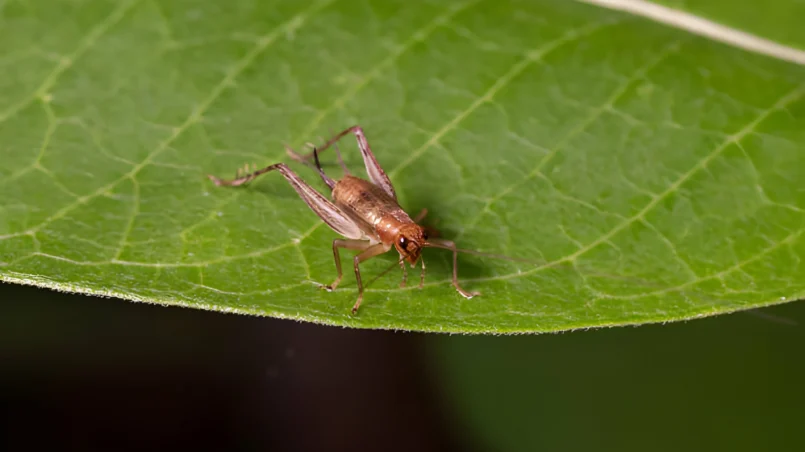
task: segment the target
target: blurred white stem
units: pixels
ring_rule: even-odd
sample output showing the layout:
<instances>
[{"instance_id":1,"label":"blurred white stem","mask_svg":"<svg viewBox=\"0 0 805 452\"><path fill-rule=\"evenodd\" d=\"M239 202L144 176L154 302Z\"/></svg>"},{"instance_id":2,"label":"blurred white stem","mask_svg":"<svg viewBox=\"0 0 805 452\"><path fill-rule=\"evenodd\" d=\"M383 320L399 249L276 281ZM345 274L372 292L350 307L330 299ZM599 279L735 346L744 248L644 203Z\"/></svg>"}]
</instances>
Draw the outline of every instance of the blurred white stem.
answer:
<instances>
[{"instance_id":1,"label":"blurred white stem","mask_svg":"<svg viewBox=\"0 0 805 452\"><path fill-rule=\"evenodd\" d=\"M578 0L578 1L599 6L610 9L623 11L637 16L641 16L657 22L736 47L744 50L801 65L805 65L805 51L780 44L776 42L699 17L690 13L663 6L643 0Z\"/></svg>"}]
</instances>

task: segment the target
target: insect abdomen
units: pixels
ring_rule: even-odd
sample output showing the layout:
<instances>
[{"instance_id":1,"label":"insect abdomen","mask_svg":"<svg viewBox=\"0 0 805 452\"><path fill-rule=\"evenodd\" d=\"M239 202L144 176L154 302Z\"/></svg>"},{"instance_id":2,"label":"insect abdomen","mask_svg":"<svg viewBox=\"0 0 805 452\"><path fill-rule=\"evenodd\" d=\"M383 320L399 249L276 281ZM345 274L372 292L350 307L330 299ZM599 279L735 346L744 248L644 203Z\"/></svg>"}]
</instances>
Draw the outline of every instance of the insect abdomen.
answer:
<instances>
[{"instance_id":1,"label":"insect abdomen","mask_svg":"<svg viewBox=\"0 0 805 452\"><path fill-rule=\"evenodd\" d=\"M392 241L401 224L412 223L411 219L401 208L394 199L390 197L380 188L368 181L352 176L346 176L337 182L332 193L334 202L348 215L371 229L366 231L378 236L384 242Z\"/></svg>"}]
</instances>

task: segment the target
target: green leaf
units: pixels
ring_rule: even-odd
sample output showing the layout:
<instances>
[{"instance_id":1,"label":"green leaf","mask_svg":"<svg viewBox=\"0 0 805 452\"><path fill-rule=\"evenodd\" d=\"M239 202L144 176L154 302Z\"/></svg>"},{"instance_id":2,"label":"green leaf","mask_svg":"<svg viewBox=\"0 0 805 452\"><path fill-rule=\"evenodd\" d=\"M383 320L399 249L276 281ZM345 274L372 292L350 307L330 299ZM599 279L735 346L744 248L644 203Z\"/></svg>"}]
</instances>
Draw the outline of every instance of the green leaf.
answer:
<instances>
[{"instance_id":1,"label":"green leaf","mask_svg":"<svg viewBox=\"0 0 805 452\"><path fill-rule=\"evenodd\" d=\"M768 305L805 296L803 265L805 218L805 69L774 58L754 54L622 13L566 1L409 3L381 1L265 2L41 1L3 3L0 36L0 276L3 280L140 301L296 319L346 326L461 332L536 332L683 319ZM463 255L459 259L460 282L483 296L464 300L450 285L450 254L427 249L428 272L424 290L416 288L418 270L411 270L411 288L398 288L398 270L370 284L358 316L348 314L357 294L352 273L333 294L316 287L335 278L330 241L337 236L320 222L278 174L268 174L244 189L216 188L204 175L229 176L246 163L264 165L286 160L283 143L299 148L352 124L362 125L381 165L391 174L403 207L412 213L429 208L428 222L464 248L531 259L530 263ZM396 262L391 252L362 266L365 283ZM357 171L362 165L352 138L341 143L348 165ZM295 163L294 168L317 188L324 188L313 172ZM333 176L340 174L331 154L322 154Z\"/></svg>"}]
</instances>

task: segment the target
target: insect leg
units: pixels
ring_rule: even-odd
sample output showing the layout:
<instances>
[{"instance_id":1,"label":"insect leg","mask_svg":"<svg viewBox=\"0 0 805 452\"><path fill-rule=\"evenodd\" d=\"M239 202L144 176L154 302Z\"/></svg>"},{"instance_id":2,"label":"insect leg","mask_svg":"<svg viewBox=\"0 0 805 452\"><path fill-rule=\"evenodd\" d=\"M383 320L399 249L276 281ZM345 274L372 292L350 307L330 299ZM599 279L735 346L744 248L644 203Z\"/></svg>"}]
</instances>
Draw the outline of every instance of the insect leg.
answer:
<instances>
[{"instance_id":1,"label":"insect leg","mask_svg":"<svg viewBox=\"0 0 805 452\"><path fill-rule=\"evenodd\" d=\"M298 162L303 164L312 169L316 169L314 165L310 163L308 158L298 153L291 148L286 145L286 153L289 157Z\"/></svg>"},{"instance_id":2,"label":"insect leg","mask_svg":"<svg viewBox=\"0 0 805 452\"><path fill-rule=\"evenodd\" d=\"M473 296L480 295L480 292L468 292L459 286L457 274L457 264L458 250L454 242L448 240L438 239L430 239L428 244L425 246L431 246L451 250L453 253L453 268L452 283L459 293L466 298L472 298Z\"/></svg>"},{"instance_id":3,"label":"insect leg","mask_svg":"<svg viewBox=\"0 0 805 452\"><path fill-rule=\"evenodd\" d=\"M391 245L388 245L381 243L370 246L353 258L354 268L358 289L358 298L352 309L352 313L355 314L359 308L363 297L363 287L359 268L359 264L362 262L384 253L391 249Z\"/></svg>"},{"instance_id":4,"label":"insect leg","mask_svg":"<svg viewBox=\"0 0 805 452\"><path fill-rule=\"evenodd\" d=\"M279 171L311 209L331 228L336 232L349 239L363 239L364 234L358 225L333 203L306 183L284 163L278 163L232 180L223 180L211 175L207 176L218 186L239 186L251 181L262 174L275 170Z\"/></svg>"},{"instance_id":5,"label":"insect leg","mask_svg":"<svg viewBox=\"0 0 805 452\"><path fill-rule=\"evenodd\" d=\"M397 199L393 185L384 171L377 161L369 145L362 128L356 125L342 131L334 136L322 146L318 148L318 152L321 152L334 144L339 140L349 133L353 133L356 137L360 151L362 155L369 178L371 182L380 187L393 199ZM309 159L311 154L302 158Z\"/></svg>"},{"instance_id":6,"label":"insect leg","mask_svg":"<svg viewBox=\"0 0 805 452\"><path fill-rule=\"evenodd\" d=\"M423 208L416 216L413 220L416 223L418 223L423 220L426 216L428 212L427 208Z\"/></svg>"},{"instance_id":7,"label":"insect leg","mask_svg":"<svg viewBox=\"0 0 805 452\"><path fill-rule=\"evenodd\" d=\"M334 257L337 273L337 277L333 283L326 286L321 287L329 291L335 290L342 279L342 270L339 251L340 248L365 251L372 244L370 242L362 240L351 240L335 239L332 244Z\"/></svg>"},{"instance_id":8,"label":"insect leg","mask_svg":"<svg viewBox=\"0 0 805 452\"><path fill-rule=\"evenodd\" d=\"M246 184L261 175L274 170L279 170L281 164L275 164L249 173L231 180L224 180L208 174L208 178L214 182L218 186L238 186ZM244 168L245 170L248 166Z\"/></svg>"},{"instance_id":9,"label":"insect leg","mask_svg":"<svg viewBox=\"0 0 805 452\"><path fill-rule=\"evenodd\" d=\"M425 225L422 225L426 232L427 232L428 236L434 238L440 235L439 231L433 227ZM415 223L419 223L425 218L428 213L428 209L424 208L416 215L413 220Z\"/></svg>"},{"instance_id":10,"label":"insect leg","mask_svg":"<svg viewBox=\"0 0 805 452\"><path fill-rule=\"evenodd\" d=\"M420 256L421 265L422 267L421 271L419 288L422 289L424 286L424 282L426 270L426 267L424 262L424 258Z\"/></svg>"},{"instance_id":11,"label":"insect leg","mask_svg":"<svg viewBox=\"0 0 805 452\"><path fill-rule=\"evenodd\" d=\"M402 288L406 287L407 283L407 278L408 274L406 265L404 259L401 259L399 263L402 270L403 274L402 280L399 287Z\"/></svg>"}]
</instances>

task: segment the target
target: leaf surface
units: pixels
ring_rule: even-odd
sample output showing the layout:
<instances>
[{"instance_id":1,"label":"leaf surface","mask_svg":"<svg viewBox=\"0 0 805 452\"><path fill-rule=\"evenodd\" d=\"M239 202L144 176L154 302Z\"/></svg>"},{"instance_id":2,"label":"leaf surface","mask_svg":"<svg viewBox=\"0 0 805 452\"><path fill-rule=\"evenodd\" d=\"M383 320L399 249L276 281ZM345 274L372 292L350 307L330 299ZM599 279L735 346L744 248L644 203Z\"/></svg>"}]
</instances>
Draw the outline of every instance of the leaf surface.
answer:
<instances>
[{"instance_id":1,"label":"leaf surface","mask_svg":"<svg viewBox=\"0 0 805 452\"><path fill-rule=\"evenodd\" d=\"M7 281L163 304L281 317L346 326L453 332L538 332L683 319L763 306L804 296L805 210L805 68L717 43L625 14L571 2L423 2L413 9L405 2L283 2L117 1L49 2L3 3L0 25L0 213L0 278ZM411 286L400 289L397 270L371 283L358 316L349 315L357 290L344 252L345 281L335 293L318 290L336 276L330 246L335 234L325 227L278 174L267 174L244 189L216 188L204 175L228 176L247 163L260 166L286 160L283 144L297 148L354 124L363 126L380 163L391 176L402 205L413 214L428 207L427 222L464 248L531 259L530 263L461 255L458 274L466 289L482 291L481 297L462 299L450 285L450 255L440 250L425 251L428 271L424 290L417 289L418 270L409 270ZM391 253L362 266L365 283L396 262ZM340 143L348 165L364 174L353 138ZM312 170L291 164L314 187L325 189ZM322 154L331 176L341 177L332 154Z\"/></svg>"}]
</instances>

